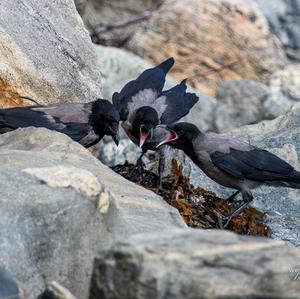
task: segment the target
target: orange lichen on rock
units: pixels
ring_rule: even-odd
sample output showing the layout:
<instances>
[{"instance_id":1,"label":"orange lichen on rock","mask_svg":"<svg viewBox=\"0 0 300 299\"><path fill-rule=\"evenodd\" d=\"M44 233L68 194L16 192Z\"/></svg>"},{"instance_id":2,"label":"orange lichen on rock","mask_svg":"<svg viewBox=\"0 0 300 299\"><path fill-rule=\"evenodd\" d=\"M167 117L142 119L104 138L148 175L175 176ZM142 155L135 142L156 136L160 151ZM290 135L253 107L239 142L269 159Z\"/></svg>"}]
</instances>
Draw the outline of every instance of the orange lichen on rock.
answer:
<instances>
[{"instance_id":1,"label":"orange lichen on rock","mask_svg":"<svg viewBox=\"0 0 300 299\"><path fill-rule=\"evenodd\" d=\"M6 79L0 77L0 108L5 108L23 106L27 106L29 102L25 99L21 98L22 95L20 94L18 89L10 82Z\"/></svg>"}]
</instances>

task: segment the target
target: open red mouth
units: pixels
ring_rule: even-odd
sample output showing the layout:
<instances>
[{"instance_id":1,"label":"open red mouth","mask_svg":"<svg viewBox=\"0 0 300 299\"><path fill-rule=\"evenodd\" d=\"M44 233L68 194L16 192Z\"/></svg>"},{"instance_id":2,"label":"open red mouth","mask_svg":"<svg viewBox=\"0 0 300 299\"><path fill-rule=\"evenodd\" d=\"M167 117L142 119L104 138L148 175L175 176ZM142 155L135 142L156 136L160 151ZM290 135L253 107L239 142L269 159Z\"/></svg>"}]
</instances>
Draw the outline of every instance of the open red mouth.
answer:
<instances>
[{"instance_id":1,"label":"open red mouth","mask_svg":"<svg viewBox=\"0 0 300 299\"><path fill-rule=\"evenodd\" d=\"M141 125L140 128L140 143L139 145L141 148L149 136L150 134L146 127L143 125Z\"/></svg>"},{"instance_id":2,"label":"open red mouth","mask_svg":"<svg viewBox=\"0 0 300 299\"><path fill-rule=\"evenodd\" d=\"M178 134L174 131L171 130L171 132L170 130L166 138L167 139L165 139L159 143L156 147L157 148L158 148L163 145L166 144L168 144L175 141L179 139L179 138Z\"/></svg>"}]
</instances>

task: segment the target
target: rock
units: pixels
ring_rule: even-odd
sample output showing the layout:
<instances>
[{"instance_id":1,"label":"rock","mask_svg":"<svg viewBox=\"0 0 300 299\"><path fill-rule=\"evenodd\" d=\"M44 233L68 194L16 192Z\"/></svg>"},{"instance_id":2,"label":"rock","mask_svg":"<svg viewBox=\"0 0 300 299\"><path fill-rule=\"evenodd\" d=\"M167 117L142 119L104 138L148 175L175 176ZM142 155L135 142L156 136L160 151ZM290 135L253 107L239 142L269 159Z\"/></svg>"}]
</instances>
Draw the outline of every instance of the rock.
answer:
<instances>
[{"instance_id":1,"label":"rock","mask_svg":"<svg viewBox=\"0 0 300 299\"><path fill-rule=\"evenodd\" d=\"M94 256L99 250L109 246L112 242L125 239L136 233L145 233L171 229L175 227L186 227L179 213L155 194L131 183L117 175L91 155L89 151L65 135L42 128L27 128L0 135L0 188L1 192L0 203L0 264L11 271L21 283L26 283L29 293L35 296L41 293L51 281L55 280L67 288L78 298L87 298L88 289Z\"/></svg>"},{"instance_id":2,"label":"rock","mask_svg":"<svg viewBox=\"0 0 300 299\"><path fill-rule=\"evenodd\" d=\"M112 47L106 47L97 45L95 48L97 55L103 78L102 86L103 88L103 96L108 99L111 99L112 95L115 91L120 91L127 82L136 78L146 69L151 67L151 65L143 59L125 50ZM118 149L109 138L104 138L104 142L100 146L100 160L107 165L111 166L116 164L123 163L127 160L134 163L140 154L141 150L128 139L125 133L121 129L121 140ZM183 120L193 122L206 131L214 129L214 125L215 111L217 103L215 99L202 94L199 92L189 87L189 91L197 93L199 97L199 102L195 105L191 111ZM167 76L165 87L166 90L179 83Z\"/></svg>"},{"instance_id":3,"label":"rock","mask_svg":"<svg viewBox=\"0 0 300 299\"><path fill-rule=\"evenodd\" d=\"M287 56L291 59L300 61L300 0L283 0L275 1L259 0L255 0L258 4L267 18L271 26L273 31L279 38L286 49Z\"/></svg>"},{"instance_id":4,"label":"rock","mask_svg":"<svg viewBox=\"0 0 300 299\"><path fill-rule=\"evenodd\" d=\"M294 166L300 172L299 152L300 154L300 136L299 132L300 122L300 103L294 106L289 113L270 121L264 121L254 125L245 126L231 131L230 134L234 136L245 140L256 146L270 151L282 158ZM278 239L288 241L296 246L300 246L300 190L287 188L261 187L253 191L254 200L253 206L267 213L266 220L272 231L272 237ZM187 157L182 152L172 149L167 152L166 173L170 172L171 159L176 158L184 168L184 174L190 177L191 183L195 186L200 186L207 190L215 191L219 197L226 198L232 194L234 190L220 186L209 178Z\"/></svg>"},{"instance_id":5,"label":"rock","mask_svg":"<svg viewBox=\"0 0 300 299\"><path fill-rule=\"evenodd\" d=\"M270 81L270 93L267 99L264 104L265 113L267 118L274 118L283 114L289 110L291 106L300 101L300 64L295 65L291 65L284 69L276 72L271 76Z\"/></svg>"},{"instance_id":6,"label":"rock","mask_svg":"<svg viewBox=\"0 0 300 299\"><path fill-rule=\"evenodd\" d=\"M142 152L140 148L132 142L131 142L122 128L120 128L120 141L118 147L108 138L104 137L102 143L97 146L97 157L101 162L110 167L115 166L113 165L124 164L126 160L130 163L135 163L139 157Z\"/></svg>"},{"instance_id":7,"label":"rock","mask_svg":"<svg viewBox=\"0 0 300 299\"><path fill-rule=\"evenodd\" d=\"M240 126L259 122L264 119L265 116L263 104L268 94L268 88L263 84L250 80L233 80L231 81L227 81L217 89L217 94L216 96L218 103L216 111L215 126L220 133Z\"/></svg>"},{"instance_id":8,"label":"rock","mask_svg":"<svg viewBox=\"0 0 300 299\"><path fill-rule=\"evenodd\" d=\"M4 268L0 266L0 298L3 299L26 299L24 291L19 284L11 274Z\"/></svg>"},{"instance_id":9,"label":"rock","mask_svg":"<svg viewBox=\"0 0 300 299\"><path fill-rule=\"evenodd\" d=\"M95 259L89 299L101 298L106 299L131 299L186 298L209 299L234 298L283 298L298 298L300 290L297 273L298 269L295 263L299 258L299 250L288 246L281 241L259 238L242 237L229 232L210 230L190 230L185 231L179 230L173 230L166 233L158 233L145 236L141 235L135 236L123 242L115 244L108 250L101 252Z\"/></svg>"},{"instance_id":10,"label":"rock","mask_svg":"<svg viewBox=\"0 0 300 299\"><path fill-rule=\"evenodd\" d=\"M269 28L268 23L262 12L254 1L230 0L206 0L202 1L194 0L181 1L177 0L166 0L154 14L151 19L136 32L126 47L135 53L156 63L170 56L174 56L177 62L170 74L177 80L181 80L186 77L190 78L191 86L207 94L214 95L216 86L221 84L226 80L244 78L253 79L263 83L267 82L270 74L286 65L285 54L276 36L273 35Z\"/></svg>"},{"instance_id":11,"label":"rock","mask_svg":"<svg viewBox=\"0 0 300 299\"><path fill-rule=\"evenodd\" d=\"M48 2L29 0L18 0L14 1L2 0L0 10L0 107L27 105L33 105L32 101L20 98L22 96L30 97L42 104L47 104L59 102L87 102L95 99L101 95L101 81L100 68L97 63L95 54L88 34L83 25L82 21L76 11L73 0L60 0Z\"/></svg>"},{"instance_id":12,"label":"rock","mask_svg":"<svg viewBox=\"0 0 300 299\"><path fill-rule=\"evenodd\" d=\"M88 0L74 0L75 5L77 10L80 15L83 15L85 11L85 10Z\"/></svg>"},{"instance_id":13,"label":"rock","mask_svg":"<svg viewBox=\"0 0 300 299\"><path fill-rule=\"evenodd\" d=\"M87 29L91 31L99 24L108 25L126 22L131 19L142 15L146 12L149 12L158 7L163 0L125 0L121 1L111 0L85 0L84 9L83 11L82 6L78 5L80 13ZM141 23L137 22L136 24L132 23L130 26L120 27L101 34L96 40L109 46L120 46L137 30ZM78 0L75 2L84 2Z\"/></svg>"}]
</instances>

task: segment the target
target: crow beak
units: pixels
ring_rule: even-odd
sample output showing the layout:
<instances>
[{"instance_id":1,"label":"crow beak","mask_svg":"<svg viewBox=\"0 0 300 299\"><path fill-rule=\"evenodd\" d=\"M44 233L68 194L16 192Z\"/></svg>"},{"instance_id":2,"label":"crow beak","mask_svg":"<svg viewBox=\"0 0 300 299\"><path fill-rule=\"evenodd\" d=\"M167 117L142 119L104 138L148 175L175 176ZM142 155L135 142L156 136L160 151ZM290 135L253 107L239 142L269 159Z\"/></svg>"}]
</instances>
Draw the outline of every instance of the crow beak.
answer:
<instances>
[{"instance_id":1,"label":"crow beak","mask_svg":"<svg viewBox=\"0 0 300 299\"><path fill-rule=\"evenodd\" d=\"M178 134L174 131L170 130L172 131L169 131L167 137L156 146L157 149L161 146L165 144L168 144L175 141L179 139L179 138Z\"/></svg>"},{"instance_id":2,"label":"crow beak","mask_svg":"<svg viewBox=\"0 0 300 299\"><path fill-rule=\"evenodd\" d=\"M152 126L149 130L150 139L154 138L153 137L154 130Z\"/></svg>"},{"instance_id":3,"label":"crow beak","mask_svg":"<svg viewBox=\"0 0 300 299\"><path fill-rule=\"evenodd\" d=\"M120 140L118 132L114 134L113 133L112 137L114 141L117 146L119 145L119 140Z\"/></svg>"},{"instance_id":4,"label":"crow beak","mask_svg":"<svg viewBox=\"0 0 300 299\"><path fill-rule=\"evenodd\" d=\"M141 125L140 128L140 139L139 137L140 141L139 146L141 149L142 147L149 136L151 136L151 129L149 130L147 129L145 125ZM152 129L152 135L153 137L153 127Z\"/></svg>"},{"instance_id":5,"label":"crow beak","mask_svg":"<svg viewBox=\"0 0 300 299\"><path fill-rule=\"evenodd\" d=\"M116 145L118 146L119 142L119 135L118 124L115 124L111 125L106 125L106 129L108 134L106 135L110 135L113 139Z\"/></svg>"}]
</instances>

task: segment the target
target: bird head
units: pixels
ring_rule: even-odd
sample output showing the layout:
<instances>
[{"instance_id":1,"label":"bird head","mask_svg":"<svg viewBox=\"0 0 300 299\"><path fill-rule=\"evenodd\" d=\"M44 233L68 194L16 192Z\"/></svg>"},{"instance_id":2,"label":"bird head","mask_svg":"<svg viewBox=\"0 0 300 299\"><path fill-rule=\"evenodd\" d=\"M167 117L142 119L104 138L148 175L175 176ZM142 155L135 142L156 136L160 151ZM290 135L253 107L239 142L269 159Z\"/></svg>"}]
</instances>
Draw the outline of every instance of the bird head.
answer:
<instances>
[{"instance_id":1,"label":"bird head","mask_svg":"<svg viewBox=\"0 0 300 299\"><path fill-rule=\"evenodd\" d=\"M173 147L184 150L192 146L192 140L200 134L199 129L194 125L190 123L180 122L182 123L178 123L167 125L158 125L154 132L153 138L156 142L156 146L157 150L161 145L167 144Z\"/></svg>"},{"instance_id":2,"label":"bird head","mask_svg":"<svg viewBox=\"0 0 300 299\"><path fill-rule=\"evenodd\" d=\"M152 138L154 129L159 123L159 120L158 115L155 109L149 106L145 106L140 108L136 111L136 112L132 126L134 135L139 138L139 146L142 147L146 141L147 140Z\"/></svg>"},{"instance_id":3,"label":"bird head","mask_svg":"<svg viewBox=\"0 0 300 299\"><path fill-rule=\"evenodd\" d=\"M106 100L98 100L93 103L91 118L91 122L95 133L101 136L107 135L112 137L117 146L119 142L119 124L120 118L119 113L113 104Z\"/></svg>"}]
</instances>

